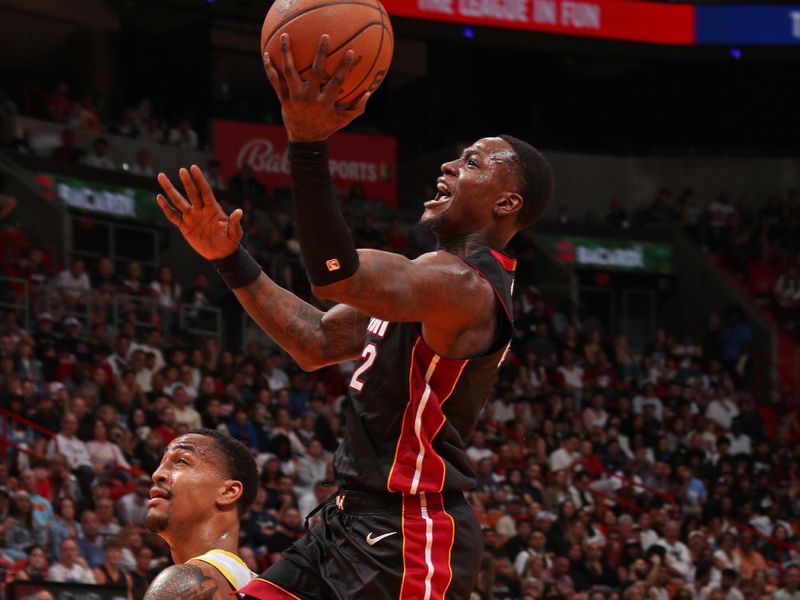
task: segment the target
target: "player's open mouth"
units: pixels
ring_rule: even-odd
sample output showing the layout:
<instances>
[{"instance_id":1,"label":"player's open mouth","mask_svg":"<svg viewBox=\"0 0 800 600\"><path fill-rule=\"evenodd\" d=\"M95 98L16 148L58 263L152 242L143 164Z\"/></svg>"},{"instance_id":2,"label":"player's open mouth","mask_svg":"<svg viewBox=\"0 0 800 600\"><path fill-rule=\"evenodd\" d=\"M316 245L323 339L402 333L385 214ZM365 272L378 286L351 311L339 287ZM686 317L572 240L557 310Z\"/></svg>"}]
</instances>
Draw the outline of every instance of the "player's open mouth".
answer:
<instances>
[{"instance_id":1,"label":"player's open mouth","mask_svg":"<svg viewBox=\"0 0 800 600\"><path fill-rule=\"evenodd\" d=\"M435 198L425 203L423 207L428 208L439 206L445 204L451 200L451 192L448 186L440 180L437 184L437 194Z\"/></svg>"}]
</instances>

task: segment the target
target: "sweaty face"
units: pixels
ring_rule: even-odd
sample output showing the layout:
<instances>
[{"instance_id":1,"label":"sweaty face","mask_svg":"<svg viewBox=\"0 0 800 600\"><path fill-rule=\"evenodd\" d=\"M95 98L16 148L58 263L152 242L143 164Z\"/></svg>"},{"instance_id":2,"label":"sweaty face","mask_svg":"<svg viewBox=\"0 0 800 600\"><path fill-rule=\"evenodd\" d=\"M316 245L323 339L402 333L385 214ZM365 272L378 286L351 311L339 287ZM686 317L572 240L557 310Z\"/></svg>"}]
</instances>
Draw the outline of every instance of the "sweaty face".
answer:
<instances>
[{"instance_id":1,"label":"sweaty face","mask_svg":"<svg viewBox=\"0 0 800 600\"><path fill-rule=\"evenodd\" d=\"M150 489L145 525L151 530L160 533L166 531L177 532L208 519L215 509L218 496L225 488L226 479L219 465L220 458L215 449L214 439L195 434L187 434L177 437L167 448L159 466L152 476L154 484Z\"/></svg>"},{"instance_id":2,"label":"sweaty face","mask_svg":"<svg viewBox=\"0 0 800 600\"><path fill-rule=\"evenodd\" d=\"M511 146L502 138L483 138L464 150L458 159L445 163L441 167L442 174L437 181L437 193L435 198L425 203L424 212L419 222L419 226L440 236L449 237L476 233L491 224L496 201L506 193L516 191L517 180L508 168L515 155Z\"/></svg>"}]
</instances>

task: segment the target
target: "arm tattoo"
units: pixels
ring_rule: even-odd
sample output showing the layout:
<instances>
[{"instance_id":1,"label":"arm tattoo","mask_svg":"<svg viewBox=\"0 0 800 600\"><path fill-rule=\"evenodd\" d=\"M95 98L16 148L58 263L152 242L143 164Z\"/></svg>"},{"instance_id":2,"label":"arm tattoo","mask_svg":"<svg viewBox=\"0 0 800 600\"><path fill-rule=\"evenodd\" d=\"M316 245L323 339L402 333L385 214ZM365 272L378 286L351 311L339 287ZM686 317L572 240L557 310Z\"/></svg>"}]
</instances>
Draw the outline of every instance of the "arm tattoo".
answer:
<instances>
[{"instance_id":1,"label":"arm tattoo","mask_svg":"<svg viewBox=\"0 0 800 600\"><path fill-rule=\"evenodd\" d=\"M218 587L213 578L205 574L199 566L190 564L173 565L158 575L145 594L144 600L211 600L215 597Z\"/></svg>"},{"instance_id":2,"label":"arm tattoo","mask_svg":"<svg viewBox=\"0 0 800 600\"><path fill-rule=\"evenodd\" d=\"M233 290L240 303L266 334L285 350L304 368L315 368L353 358L359 354L362 349L369 316L345 305L338 305L325 313L312 306L270 280L266 275L262 274L256 281L247 286Z\"/></svg>"}]
</instances>

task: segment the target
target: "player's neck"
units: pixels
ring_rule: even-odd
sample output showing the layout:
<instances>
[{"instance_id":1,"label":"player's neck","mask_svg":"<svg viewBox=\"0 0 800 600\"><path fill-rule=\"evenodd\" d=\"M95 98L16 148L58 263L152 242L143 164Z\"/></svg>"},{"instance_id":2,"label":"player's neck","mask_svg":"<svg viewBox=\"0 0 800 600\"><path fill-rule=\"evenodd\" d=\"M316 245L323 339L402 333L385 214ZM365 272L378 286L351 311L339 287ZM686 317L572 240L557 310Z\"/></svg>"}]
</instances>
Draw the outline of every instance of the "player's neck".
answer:
<instances>
[{"instance_id":1,"label":"player's neck","mask_svg":"<svg viewBox=\"0 0 800 600\"><path fill-rule=\"evenodd\" d=\"M463 235L440 235L437 241L438 249L461 256L469 256L485 246L494 247L484 232L479 232Z\"/></svg>"},{"instance_id":2,"label":"player's neck","mask_svg":"<svg viewBox=\"0 0 800 600\"><path fill-rule=\"evenodd\" d=\"M175 564L182 564L191 559L200 556L213 549L221 549L235 554L238 549L238 541L239 537L238 524L233 526L216 523L209 523L202 526L188 525L186 529L176 533L165 540L170 547L172 557Z\"/></svg>"}]
</instances>

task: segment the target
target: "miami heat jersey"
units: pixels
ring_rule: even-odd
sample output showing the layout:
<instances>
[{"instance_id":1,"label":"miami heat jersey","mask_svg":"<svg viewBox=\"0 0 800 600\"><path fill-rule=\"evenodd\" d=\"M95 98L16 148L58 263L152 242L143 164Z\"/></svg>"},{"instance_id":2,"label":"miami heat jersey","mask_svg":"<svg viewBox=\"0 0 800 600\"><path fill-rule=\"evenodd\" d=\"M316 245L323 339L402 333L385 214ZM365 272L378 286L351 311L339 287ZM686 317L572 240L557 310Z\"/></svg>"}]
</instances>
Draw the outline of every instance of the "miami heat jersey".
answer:
<instances>
[{"instance_id":1,"label":"miami heat jersey","mask_svg":"<svg viewBox=\"0 0 800 600\"><path fill-rule=\"evenodd\" d=\"M420 323L393 323L374 318L370 321L361 360L351 379L350 396L344 407L345 431L344 440L337 450L334 462L337 483L346 489L364 489L412 494L474 488L475 477L466 454L466 445L475 429L480 413L494 386L500 364L511 341L513 321L511 299L516 261L502 253L486 247L463 259L492 285L498 300L496 340L483 356L460 360L441 358L425 344Z\"/></svg>"}]
</instances>

